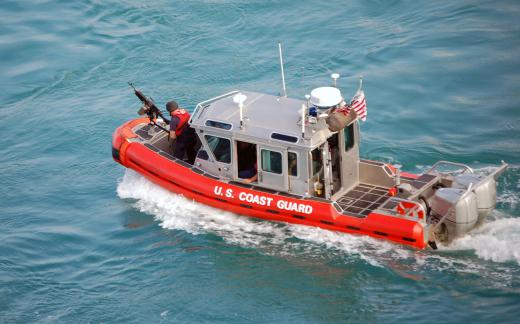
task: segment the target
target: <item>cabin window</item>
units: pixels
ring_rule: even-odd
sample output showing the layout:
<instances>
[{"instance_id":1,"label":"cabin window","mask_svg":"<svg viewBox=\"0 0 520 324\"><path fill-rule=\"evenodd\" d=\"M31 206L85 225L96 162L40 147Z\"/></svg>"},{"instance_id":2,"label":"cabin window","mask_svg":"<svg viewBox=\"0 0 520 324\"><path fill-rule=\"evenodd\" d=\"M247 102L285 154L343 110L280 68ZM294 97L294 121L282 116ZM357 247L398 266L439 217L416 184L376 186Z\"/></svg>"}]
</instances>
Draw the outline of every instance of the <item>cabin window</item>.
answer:
<instances>
[{"instance_id":1,"label":"cabin window","mask_svg":"<svg viewBox=\"0 0 520 324\"><path fill-rule=\"evenodd\" d=\"M208 135L204 135L209 147L214 155L216 160L223 163L231 163L231 157L230 140L224 138Z\"/></svg>"},{"instance_id":2,"label":"cabin window","mask_svg":"<svg viewBox=\"0 0 520 324\"><path fill-rule=\"evenodd\" d=\"M204 160L209 160L209 157L206 151L202 149L198 151L197 158Z\"/></svg>"},{"instance_id":3,"label":"cabin window","mask_svg":"<svg viewBox=\"0 0 520 324\"><path fill-rule=\"evenodd\" d=\"M261 159L262 169L265 171L280 174L282 173L282 153L266 150L261 150Z\"/></svg>"},{"instance_id":4,"label":"cabin window","mask_svg":"<svg viewBox=\"0 0 520 324\"><path fill-rule=\"evenodd\" d=\"M297 176L298 172L297 168L298 168L297 154L294 152L288 152L288 165L289 175L292 176Z\"/></svg>"},{"instance_id":5,"label":"cabin window","mask_svg":"<svg viewBox=\"0 0 520 324\"><path fill-rule=\"evenodd\" d=\"M352 124L345 128L344 127L345 146L345 151L347 151L351 149L354 145L355 141L354 136L354 123L352 123Z\"/></svg>"},{"instance_id":6,"label":"cabin window","mask_svg":"<svg viewBox=\"0 0 520 324\"><path fill-rule=\"evenodd\" d=\"M287 135L278 133L272 133L271 136L272 139L280 140L281 141L285 141L289 142L294 143L298 142L298 138L294 136Z\"/></svg>"},{"instance_id":7,"label":"cabin window","mask_svg":"<svg viewBox=\"0 0 520 324\"><path fill-rule=\"evenodd\" d=\"M227 123L215 121L213 120L206 120L205 125L208 126L217 128L226 130L230 130L232 127L232 125Z\"/></svg>"},{"instance_id":8,"label":"cabin window","mask_svg":"<svg viewBox=\"0 0 520 324\"><path fill-rule=\"evenodd\" d=\"M313 176L322 172L323 171L322 156L322 152L321 148L315 148L311 153L312 168L311 169L312 173L310 174Z\"/></svg>"}]
</instances>

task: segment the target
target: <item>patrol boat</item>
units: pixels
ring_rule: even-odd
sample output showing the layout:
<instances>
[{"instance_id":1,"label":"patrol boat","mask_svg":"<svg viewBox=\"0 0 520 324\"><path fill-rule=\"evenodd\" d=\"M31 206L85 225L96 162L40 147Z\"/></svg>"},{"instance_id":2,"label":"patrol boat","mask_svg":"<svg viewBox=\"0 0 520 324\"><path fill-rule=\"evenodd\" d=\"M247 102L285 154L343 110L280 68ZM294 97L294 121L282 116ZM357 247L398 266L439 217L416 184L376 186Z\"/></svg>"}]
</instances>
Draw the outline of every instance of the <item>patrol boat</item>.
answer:
<instances>
[{"instance_id":1,"label":"patrol boat","mask_svg":"<svg viewBox=\"0 0 520 324\"><path fill-rule=\"evenodd\" d=\"M141 174L153 182L171 191L204 204L239 214L266 220L300 224L359 235L365 235L422 249L429 246L436 249L439 242L446 244L458 236L462 236L482 222L496 206L496 179L508 166L504 163L487 174L476 174L468 165L440 160L422 174L401 173L399 166L360 158L359 150L359 122L367 111L356 112L353 106L361 101L353 100L351 105L346 105L340 90L335 86L338 75L334 74L334 86L314 89L304 100L246 91L233 91L196 104L189 123L195 130L201 145L193 165L173 157L165 120L151 112L152 103L144 101L148 117L131 120L118 127L113 135L112 154L115 161ZM253 161L255 177L247 178L240 177L246 166L244 160Z\"/></svg>"}]
</instances>

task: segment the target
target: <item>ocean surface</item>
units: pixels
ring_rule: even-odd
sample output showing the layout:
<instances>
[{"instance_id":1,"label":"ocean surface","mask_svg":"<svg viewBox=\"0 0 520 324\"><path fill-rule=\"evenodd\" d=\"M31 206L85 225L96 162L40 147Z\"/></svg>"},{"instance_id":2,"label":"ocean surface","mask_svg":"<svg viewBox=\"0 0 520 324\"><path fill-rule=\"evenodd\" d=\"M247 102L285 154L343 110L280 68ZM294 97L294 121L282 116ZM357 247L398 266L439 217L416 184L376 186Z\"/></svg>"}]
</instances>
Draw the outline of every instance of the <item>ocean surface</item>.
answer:
<instances>
[{"instance_id":1,"label":"ocean surface","mask_svg":"<svg viewBox=\"0 0 520 324\"><path fill-rule=\"evenodd\" d=\"M350 322L505 323L519 321L520 307L520 5L518 1L215 1L96 1L3 0L0 4L0 298L0 322L83 323L148 322L279 322L283 323ZM140 104L126 83L131 80L162 107L172 98L190 110L202 100L236 89L279 94L281 89L276 42L283 44L288 95L300 99L314 87L331 84L330 73L340 72L339 86L348 98L356 91L358 77L363 74L369 117L362 125L362 157L401 164L406 172L421 172L438 160L452 160L485 171L504 160L512 165L499 180L497 209L482 227L438 251L419 251L370 238L340 234L319 229L254 220L194 203L164 190L114 162L111 157L111 134L118 125L135 116Z\"/></svg>"}]
</instances>

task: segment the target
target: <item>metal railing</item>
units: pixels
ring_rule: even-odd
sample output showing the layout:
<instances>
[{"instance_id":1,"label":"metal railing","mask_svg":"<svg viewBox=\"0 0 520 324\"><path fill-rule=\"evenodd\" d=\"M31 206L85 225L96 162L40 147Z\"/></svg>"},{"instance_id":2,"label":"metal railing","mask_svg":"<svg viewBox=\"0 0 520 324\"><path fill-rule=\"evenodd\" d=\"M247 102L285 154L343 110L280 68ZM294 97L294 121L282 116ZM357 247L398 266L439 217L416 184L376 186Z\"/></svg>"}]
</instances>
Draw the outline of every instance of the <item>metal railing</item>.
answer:
<instances>
[{"instance_id":1,"label":"metal railing","mask_svg":"<svg viewBox=\"0 0 520 324\"><path fill-rule=\"evenodd\" d=\"M467 171L470 173L474 173L473 169L467 165L461 163L446 161L438 161L427 171L424 173L428 174L433 171L438 171L436 170L439 166L444 165L456 166L462 169L464 169L463 173ZM455 170L451 172L455 172L457 170Z\"/></svg>"},{"instance_id":2,"label":"metal railing","mask_svg":"<svg viewBox=\"0 0 520 324\"><path fill-rule=\"evenodd\" d=\"M239 93L238 89L233 91L229 92L216 97L211 98L207 100L201 102L197 104L191 117L189 121L190 125L194 120L197 120L200 116L204 110L204 109L208 107L210 103L211 103L229 96Z\"/></svg>"},{"instance_id":3,"label":"metal railing","mask_svg":"<svg viewBox=\"0 0 520 324\"><path fill-rule=\"evenodd\" d=\"M485 179L481 181L481 182L485 181L491 177L493 177L495 181L496 181L499 176L506 170L509 165L504 161L503 160L501 161L502 165L489 174Z\"/></svg>"},{"instance_id":4,"label":"metal railing","mask_svg":"<svg viewBox=\"0 0 520 324\"><path fill-rule=\"evenodd\" d=\"M426 218L427 214L425 209L419 202L395 197L392 197L382 205L378 208L386 212L390 212L392 215L400 217L406 217L426 222ZM404 213L400 213L398 210L398 206L403 203L413 206L408 208L402 207L404 209ZM391 207L387 207L387 205L392 205Z\"/></svg>"},{"instance_id":5,"label":"metal railing","mask_svg":"<svg viewBox=\"0 0 520 324\"><path fill-rule=\"evenodd\" d=\"M427 174L433 171L440 165L451 165L458 166L464 169L465 169L462 173L466 172L464 171L469 171L469 173L474 173L474 170L468 166L464 164L452 162L444 161L440 161L436 163L426 172L425 173ZM501 160L502 165L489 174L483 179L479 181L479 183L484 182L490 178L493 177L495 181L506 169L507 169L508 165L505 161ZM451 172L447 172L447 173L451 173L456 171L458 170L455 170ZM477 185L476 183L472 185Z\"/></svg>"}]
</instances>

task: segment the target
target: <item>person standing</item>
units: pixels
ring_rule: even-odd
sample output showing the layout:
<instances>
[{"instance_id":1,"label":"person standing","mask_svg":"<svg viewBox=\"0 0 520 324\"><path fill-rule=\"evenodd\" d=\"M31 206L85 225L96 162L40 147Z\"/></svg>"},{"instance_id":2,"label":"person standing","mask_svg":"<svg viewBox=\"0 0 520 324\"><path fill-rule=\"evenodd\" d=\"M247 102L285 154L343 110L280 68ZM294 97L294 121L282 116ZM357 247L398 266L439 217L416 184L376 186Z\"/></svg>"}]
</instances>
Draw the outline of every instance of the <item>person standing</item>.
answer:
<instances>
[{"instance_id":1,"label":"person standing","mask_svg":"<svg viewBox=\"0 0 520 324\"><path fill-rule=\"evenodd\" d=\"M196 134L194 129L190 127L189 123L190 115L185 109L180 109L175 101L169 101L166 105L166 110L170 113L171 119L170 123L169 138L176 144L173 153L174 157L183 160L186 154L188 164L193 164L196 156Z\"/></svg>"}]
</instances>

